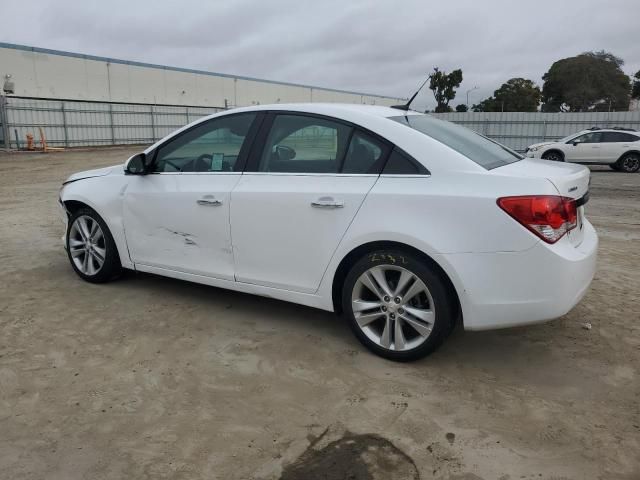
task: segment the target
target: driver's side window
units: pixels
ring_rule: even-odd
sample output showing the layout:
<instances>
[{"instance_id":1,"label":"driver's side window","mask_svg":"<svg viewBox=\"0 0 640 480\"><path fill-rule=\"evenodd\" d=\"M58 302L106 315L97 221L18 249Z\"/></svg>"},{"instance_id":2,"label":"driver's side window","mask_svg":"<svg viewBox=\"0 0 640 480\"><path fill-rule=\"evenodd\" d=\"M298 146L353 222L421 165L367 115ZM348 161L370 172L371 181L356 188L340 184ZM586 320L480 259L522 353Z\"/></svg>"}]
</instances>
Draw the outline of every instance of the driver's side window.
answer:
<instances>
[{"instance_id":1,"label":"driver's side window","mask_svg":"<svg viewBox=\"0 0 640 480\"><path fill-rule=\"evenodd\" d=\"M245 139L256 114L251 112L212 119L181 134L159 147L150 173L212 172L233 171Z\"/></svg>"}]
</instances>

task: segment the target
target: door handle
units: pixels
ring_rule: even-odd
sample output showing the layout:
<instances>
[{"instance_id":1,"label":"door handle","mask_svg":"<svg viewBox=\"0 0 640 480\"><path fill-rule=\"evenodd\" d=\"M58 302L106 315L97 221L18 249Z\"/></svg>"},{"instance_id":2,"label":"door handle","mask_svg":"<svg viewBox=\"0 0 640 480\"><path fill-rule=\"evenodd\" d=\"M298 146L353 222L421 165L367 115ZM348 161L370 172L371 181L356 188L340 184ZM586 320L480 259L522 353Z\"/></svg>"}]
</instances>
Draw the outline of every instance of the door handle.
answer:
<instances>
[{"instance_id":1,"label":"door handle","mask_svg":"<svg viewBox=\"0 0 640 480\"><path fill-rule=\"evenodd\" d=\"M223 201L215 199L215 197L211 195L207 195L197 200L197 204L199 205L206 206L218 206L222 205Z\"/></svg>"},{"instance_id":2,"label":"door handle","mask_svg":"<svg viewBox=\"0 0 640 480\"><path fill-rule=\"evenodd\" d=\"M335 200L331 197L321 197L316 200L311 202L311 206L317 208L327 208L325 209L344 208L344 202Z\"/></svg>"}]
</instances>

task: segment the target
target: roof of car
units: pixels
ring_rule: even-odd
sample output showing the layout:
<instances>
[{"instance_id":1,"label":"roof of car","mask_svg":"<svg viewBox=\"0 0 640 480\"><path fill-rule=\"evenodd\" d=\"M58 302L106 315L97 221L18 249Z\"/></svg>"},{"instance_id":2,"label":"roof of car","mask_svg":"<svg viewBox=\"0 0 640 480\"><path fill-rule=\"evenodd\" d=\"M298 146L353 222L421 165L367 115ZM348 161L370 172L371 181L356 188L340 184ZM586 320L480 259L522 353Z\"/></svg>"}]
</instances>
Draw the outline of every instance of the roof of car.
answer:
<instances>
[{"instance_id":1,"label":"roof of car","mask_svg":"<svg viewBox=\"0 0 640 480\"><path fill-rule=\"evenodd\" d=\"M635 129L619 127L591 127L593 128L585 129L578 133L604 132L625 132L636 133L636 134L640 133Z\"/></svg>"},{"instance_id":2,"label":"roof of car","mask_svg":"<svg viewBox=\"0 0 640 480\"><path fill-rule=\"evenodd\" d=\"M405 111L385 106L358 104L328 103L291 103L289 104L273 104L257 105L233 109L232 111L252 111L279 110L312 113L324 115L329 115L350 112L380 117L389 117L409 115L422 115L422 113L414 111Z\"/></svg>"}]
</instances>

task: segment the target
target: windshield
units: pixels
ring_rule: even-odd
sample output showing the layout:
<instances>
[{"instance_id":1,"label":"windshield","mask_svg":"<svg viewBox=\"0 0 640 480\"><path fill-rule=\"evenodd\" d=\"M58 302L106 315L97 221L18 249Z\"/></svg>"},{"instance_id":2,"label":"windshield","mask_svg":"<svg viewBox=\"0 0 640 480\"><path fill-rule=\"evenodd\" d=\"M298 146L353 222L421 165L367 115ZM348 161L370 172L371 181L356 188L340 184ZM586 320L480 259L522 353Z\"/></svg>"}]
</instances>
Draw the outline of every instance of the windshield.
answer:
<instances>
[{"instance_id":1,"label":"windshield","mask_svg":"<svg viewBox=\"0 0 640 480\"><path fill-rule=\"evenodd\" d=\"M462 126L446 121L439 120L427 115L408 115L388 118L418 131L448 146L488 170L516 162L525 158L514 151L484 136Z\"/></svg>"}]
</instances>

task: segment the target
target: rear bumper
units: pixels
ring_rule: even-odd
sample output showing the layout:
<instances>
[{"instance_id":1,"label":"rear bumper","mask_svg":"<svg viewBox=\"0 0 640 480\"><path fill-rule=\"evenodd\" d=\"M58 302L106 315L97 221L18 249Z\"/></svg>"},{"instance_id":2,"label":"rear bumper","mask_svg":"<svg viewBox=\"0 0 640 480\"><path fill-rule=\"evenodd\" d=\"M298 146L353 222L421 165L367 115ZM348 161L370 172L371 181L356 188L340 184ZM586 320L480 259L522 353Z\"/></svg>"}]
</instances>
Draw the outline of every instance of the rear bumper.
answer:
<instances>
[{"instance_id":1,"label":"rear bumper","mask_svg":"<svg viewBox=\"0 0 640 480\"><path fill-rule=\"evenodd\" d=\"M553 246L540 241L533 247L522 252L472 253L444 255L444 259L456 273L457 278L456 285L460 299L464 318L464 328L468 330L479 330L509 327L543 322L563 316L583 298L594 276L597 256L598 238L593 226L585 219L583 240L579 247L573 247L566 236Z\"/></svg>"}]
</instances>

